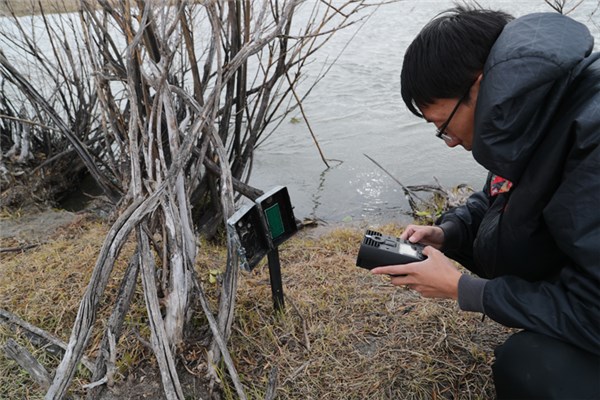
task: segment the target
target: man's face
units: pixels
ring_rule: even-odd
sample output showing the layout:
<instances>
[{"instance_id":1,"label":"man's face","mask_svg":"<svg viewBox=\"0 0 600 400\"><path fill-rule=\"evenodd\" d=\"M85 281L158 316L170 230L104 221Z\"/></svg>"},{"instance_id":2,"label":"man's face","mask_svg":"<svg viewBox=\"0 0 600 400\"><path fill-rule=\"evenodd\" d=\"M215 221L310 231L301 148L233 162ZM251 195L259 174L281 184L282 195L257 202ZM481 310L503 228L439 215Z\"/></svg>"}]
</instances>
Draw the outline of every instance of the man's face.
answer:
<instances>
[{"instance_id":1,"label":"man's face","mask_svg":"<svg viewBox=\"0 0 600 400\"><path fill-rule=\"evenodd\" d=\"M464 98L437 99L432 103L421 107L420 110L427 122L433 123L438 129L443 128L442 136L447 146L452 147L460 145L468 151L471 151L474 131L474 123L475 107L481 78L481 74L480 76L471 87L468 95Z\"/></svg>"}]
</instances>

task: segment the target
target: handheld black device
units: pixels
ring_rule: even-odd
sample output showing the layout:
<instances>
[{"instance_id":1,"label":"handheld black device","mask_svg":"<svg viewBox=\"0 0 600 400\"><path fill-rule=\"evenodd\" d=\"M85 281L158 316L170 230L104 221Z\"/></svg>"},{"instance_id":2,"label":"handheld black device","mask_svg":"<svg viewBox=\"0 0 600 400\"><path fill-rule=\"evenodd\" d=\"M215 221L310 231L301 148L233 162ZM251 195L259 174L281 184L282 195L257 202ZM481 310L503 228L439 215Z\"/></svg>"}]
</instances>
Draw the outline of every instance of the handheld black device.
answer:
<instances>
[{"instance_id":1,"label":"handheld black device","mask_svg":"<svg viewBox=\"0 0 600 400\"><path fill-rule=\"evenodd\" d=\"M357 258L356 265L369 270L379 266L403 264L422 261L428 258L422 252L424 246L417 243L412 243L393 236L384 235L378 232L371 230L367 230L362 240Z\"/></svg>"}]
</instances>

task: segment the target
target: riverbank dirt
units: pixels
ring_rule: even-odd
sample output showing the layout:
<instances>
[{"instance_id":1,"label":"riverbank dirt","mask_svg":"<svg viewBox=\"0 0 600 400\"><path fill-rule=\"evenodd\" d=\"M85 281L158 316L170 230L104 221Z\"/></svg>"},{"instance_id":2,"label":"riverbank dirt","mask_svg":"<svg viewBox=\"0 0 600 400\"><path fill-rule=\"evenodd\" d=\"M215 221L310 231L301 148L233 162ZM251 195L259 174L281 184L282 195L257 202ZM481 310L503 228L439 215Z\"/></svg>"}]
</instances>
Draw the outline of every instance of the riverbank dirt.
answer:
<instances>
[{"instance_id":1,"label":"riverbank dirt","mask_svg":"<svg viewBox=\"0 0 600 400\"><path fill-rule=\"evenodd\" d=\"M21 211L14 214L5 214L0 217L0 239L20 243L27 245L38 244L53 236L57 230L66 226L81 218L81 216L69 211L54 209L48 209L37 211L29 211L21 215Z\"/></svg>"},{"instance_id":2,"label":"riverbank dirt","mask_svg":"<svg viewBox=\"0 0 600 400\"><path fill-rule=\"evenodd\" d=\"M451 399L493 398L494 394L490 368L493 348L504 340L510 331L489 320L481 321L481 315L460 312L454 302L424 299L412 291L391 286L386 278L377 277L355 266L356 250L362 236L362 229L338 227L321 234L308 230L301 232L282 246L280 252L286 307L284 313L274 314L267 269L263 261L252 273L242 273L239 280L235 318L229 349L249 399L265 398L270 376L277 375L277 394L279 399L397 399L418 398ZM0 307L68 342L83 290L84 291L109 225L88 213L43 212L40 221L2 216L0 247L5 248L32 243L31 229L37 227L45 230L36 239L36 247L0 254ZM138 287L118 348L116 382L105 394L105 399L161 399L161 385L151 350L146 346L149 341L143 294ZM208 339L205 316L197 309L191 319L191 335L178 353L178 365L186 394L190 398L238 398L226 374L221 368L221 387L209 396L206 384L205 354ZM13 360L0 351L0 398L38 399L44 394ZM226 261L226 250L217 243L201 242L196 269L214 306L217 302L218 283ZM92 358L96 355L102 327L108 316L132 247L126 247L113 272L87 353ZM30 350L49 371L55 370L60 359L33 345L19 332L0 324L0 348L10 337ZM83 395L90 376L80 370L71 386L75 395ZM402 228L390 225L377 228L385 233L398 235ZM15 230L16 224L24 227L22 231Z\"/></svg>"}]
</instances>

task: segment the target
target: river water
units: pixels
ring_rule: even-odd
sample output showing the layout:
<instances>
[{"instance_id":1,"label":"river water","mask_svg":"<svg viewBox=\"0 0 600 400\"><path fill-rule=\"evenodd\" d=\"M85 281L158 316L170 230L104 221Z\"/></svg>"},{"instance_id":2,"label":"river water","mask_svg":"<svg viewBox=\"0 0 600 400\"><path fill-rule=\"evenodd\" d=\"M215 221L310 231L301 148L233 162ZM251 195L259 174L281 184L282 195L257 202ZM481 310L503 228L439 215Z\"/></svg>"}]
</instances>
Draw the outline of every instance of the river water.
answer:
<instances>
[{"instance_id":1,"label":"river water","mask_svg":"<svg viewBox=\"0 0 600 400\"><path fill-rule=\"evenodd\" d=\"M408 0L381 6L364 24L339 32L316 56L316 61L306 69L306 88L317 73L341 52L355 32L359 30L328 74L315 88L302 104L325 157L342 161L330 161L330 168L326 167L299 112L280 125L275 133L257 149L250 184L265 190L277 185L287 185L297 218L318 218L332 224L347 223L381 223L394 221L404 223L410 220L405 213L410 210L399 184L363 155L368 154L405 185L435 184L436 178L442 186L449 187L465 183L476 189L482 188L485 172L462 147L451 149L434 136L435 128L410 114L403 104L400 93L400 72L404 51L425 23L437 14L453 5L451 1ZM597 51L600 43L600 0L584 0L569 16L586 24L594 36ZM502 10L518 16L532 12L553 11L543 0L512 1L480 1L481 6ZM297 91L303 94L303 85ZM579 1L569 1L567 6Z\"/></svg>"},{"instance_id":2,"label":"river water","mask_svg":"<svg viewBox=\"0 0 600 400\"><path fill-rule=\"evenodd\" d=\"M265 190L282 184L288 188L297 218L317 218L333 224L395 221L405 223L411 221L407 214L410 209L399 185L364 155L368 154L405 185L440 184L445 188L465 183L476 189L481 189L486 172L461 148L450 149L434 136L435 128L410 114L403 104L400 93L400 72L404 51L421 28L436 14L453 6L452 0L403 0L380 6L369 18L335 34L332 40L316 53L313 62L303 69L304 79L297 91L302 97L324 68L331 66L329 73L316 86L302 104L325 157L329 160L330 168L326 167L299 112L291 116L257 149L249 184ZM586 24L595 38L597 51L600 47L600 0L567 0L567 7L580 3L570 16ZM478 0L481 6L503 10L517 16L532 12L553 11L543 0ZM305 0L296 18L302 27L302 17L316 0ZM7 54L17 57L20 49L2 45ZM22 23L42 24L39 18L23 19ZM44 40L43 33L37 39Z\"/></svg>"}]
</instances>

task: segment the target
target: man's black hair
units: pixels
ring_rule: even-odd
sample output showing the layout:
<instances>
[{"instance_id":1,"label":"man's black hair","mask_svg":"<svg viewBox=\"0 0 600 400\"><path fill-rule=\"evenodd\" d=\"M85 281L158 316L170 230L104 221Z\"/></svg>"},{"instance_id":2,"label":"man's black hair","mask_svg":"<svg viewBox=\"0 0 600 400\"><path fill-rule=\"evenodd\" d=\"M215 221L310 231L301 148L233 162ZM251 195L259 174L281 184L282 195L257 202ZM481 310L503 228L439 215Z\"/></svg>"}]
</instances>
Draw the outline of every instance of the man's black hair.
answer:
<instances>
[{"instance_id":1,"label":"man's black hair","mask_svg":"<svg viewBox=\"0 0 600 400\"><path fill-rule=\"evenodd\" d=\"M514 18L510 15L500 11L487 10L468 6L457 6L438 15L424 27L408 48L405 54L401 75L401 91L403 99L410 111L419 117L423 117L418 108L433 103L434 99L449 98L459 98L464 95L482 70L491 48L506 24Z\"/></svg>"}]
</instances>

